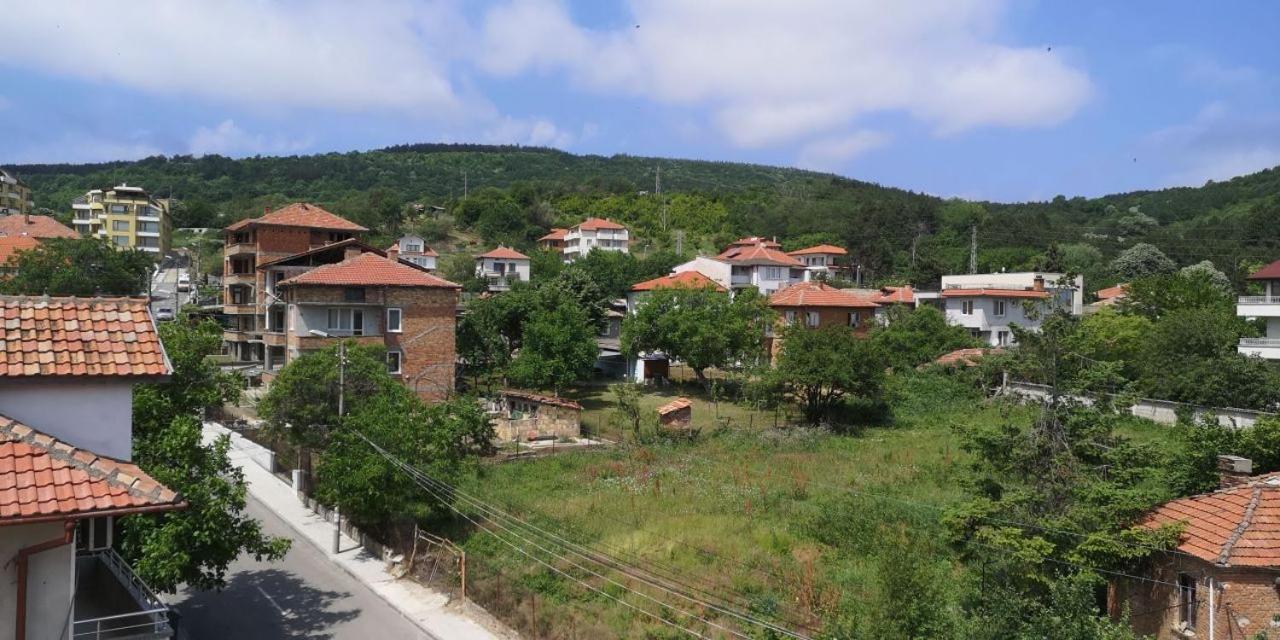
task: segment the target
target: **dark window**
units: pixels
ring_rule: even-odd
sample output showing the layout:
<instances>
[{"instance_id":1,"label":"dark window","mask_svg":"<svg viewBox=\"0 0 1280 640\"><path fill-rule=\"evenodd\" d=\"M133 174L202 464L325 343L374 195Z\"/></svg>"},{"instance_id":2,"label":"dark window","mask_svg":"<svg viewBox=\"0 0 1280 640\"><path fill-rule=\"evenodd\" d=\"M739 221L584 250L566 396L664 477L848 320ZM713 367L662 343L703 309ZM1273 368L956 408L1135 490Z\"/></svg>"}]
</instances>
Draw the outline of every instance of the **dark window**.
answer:
<instances>
[{"instance_id":1,"label":"dark window","mask_svg":"<svg viewBox=\"0 0 1280 640\"><path fill-rule=\"evenodd\" d=\"M1194 576L1181 572L1178 576L1179 608L1179 620L1184 623L1190 628L1194 628L1196 624L1198 603L1197 596L1197 581Z\"/></svg>"},{"instance_id":2,"label":"dark window","mask_svg":"<svg viewBox=\"0 0 1280 640\"><path fill-rule=\"evenodd\" d=\"M365 302L365 290L362 288L346 288L344 291L344 301L349 302Z\"/></svg>"}]
</instances>

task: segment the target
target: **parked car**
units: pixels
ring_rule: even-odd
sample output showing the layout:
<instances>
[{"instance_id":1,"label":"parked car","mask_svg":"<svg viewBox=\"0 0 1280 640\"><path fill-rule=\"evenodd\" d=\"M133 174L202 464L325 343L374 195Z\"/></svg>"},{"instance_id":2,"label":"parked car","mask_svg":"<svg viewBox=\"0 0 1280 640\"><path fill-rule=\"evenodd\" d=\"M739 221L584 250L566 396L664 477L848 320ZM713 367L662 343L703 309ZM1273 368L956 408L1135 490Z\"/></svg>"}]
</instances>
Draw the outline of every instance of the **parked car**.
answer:
<instances>
[{"instance_id":1,"label":"parked car","mask_svg":"<svg viewBox=\"0 0 1280 640\"><path fill-rule=\"evenodd\" d=\"M177 283L177 290L180 292L186 292L190 290L190 280L189 275L183 274L179 276Z\"/></svg>"},{"instance_id":2,"label":"parked car","mask_svg":"<svg viewBox=\"0 0 1280 640\"><path fill-rule=\"evenodd\" d=\"M159 308L155 315L157 321L173 321L175 318L173 308Z\"/></svg>"}]
</instances>

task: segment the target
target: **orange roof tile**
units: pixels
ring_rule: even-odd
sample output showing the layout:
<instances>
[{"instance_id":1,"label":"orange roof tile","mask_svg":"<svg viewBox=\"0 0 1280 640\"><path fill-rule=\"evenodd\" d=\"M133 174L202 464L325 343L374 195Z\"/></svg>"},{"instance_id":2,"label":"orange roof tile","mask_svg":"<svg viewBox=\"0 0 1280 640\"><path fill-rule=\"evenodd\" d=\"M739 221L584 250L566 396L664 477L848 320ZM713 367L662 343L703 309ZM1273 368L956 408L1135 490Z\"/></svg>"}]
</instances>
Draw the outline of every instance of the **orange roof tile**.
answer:
<instances>
[{"instance_id":1,"label":"orange roof tile","mask_svg":"<svg viewBox=\"0 0 1280 640\"><path fill-rule=\"evenodd\" d=\"M661 417L680 410L692 406L692 401L684 397L679 397L672 401L657 408L656 411Z\"/></svg>"},{"instance_id":2,"label":"orange roof tile","mask_svg":"<svg viewBox=\"0 0 1280 640\"><path fill-rule=\"evenodd\" d=\"M886 286L881 288L881 296L876 301L881 304L893 304L897 303L906 304L910 304L914 303L914 289L909 285L905 286Z\"/></svg>"},{"instance_id":3,"label":"orange roof tile","mask_svg":"<svg viewBox=\"0 0 1280 640\"><path fill-rule=\"evenodd\" d=\"M1128 285L1126 282L1115 286L1098 290L1095 294L1099 300L1110 300L1123 297L1127 295Z\"/></svg>"},{"instance_id":4,"label":"orange roof tile","mask_svg":"<svg viewBox=\"0 0 1280 640\"><path fill-rule=\"evenodd\" d=\"M875 308L879 306L871 297L839 289L822 282L801 282L779 290L770 296L769 305L775 307L830 307L853 308Z\"/></svg>"},{"instance_id":5,"label":"orange roof tile","mask_svg":"<svg viewBox=\"0 0 1280 640\"><path fill-rule=\"evenodd\" d=\"M537 240L542 241L560 241L565 239L569 229L561 228L552 228L551 231Z\"/></svg>"},{"instance_id":6,"label":"orange roof tile","mask_svg":"<svg viewBox=\"0 0 1280 640\"><path fill-rule=\"evenodd\" d=\"M1143 527L1154 528L1168 524L1182 523L1184 528L1177 550L1221 566L1280 567L1280 473L1255 477L1247 483L1204 494L1173 500L1158 507L1138 524Z\"/></svg>"},{"instance_id":7,"label":"orange roof tile","mask_svg":"<svg viewBox=\"0 0 1280 640\"><path fill-rule=\"evenodd\" d=\"M260 217L242 220L227 226L225 230L235 230L252 225L266 225L302 227L360 232L368 231L368 229L334 214L316 205L307 203L293 203L267 213Z\"/></svg>"},{"instance_id":8,"label":"orange roof tile","mask_svg":"<svg viewBox=\"0 0 1280 640\"><path fill-rule=\"evenodd\" d=\"M786 253L793 256L820 254L847 255L848 252L844 248L829 244L822 244Z\"/></svg>"},{"instance_id":9,"label":"orange roof tile","mask_svg":"<svg viewBox=\"0 0 1280 640\"><path fill-rule=\"evenodd\" d=\"M760 264L803 267L803 263L799 260L770 246L768 242L751 245L742 245L734 244L716 257L721 260L732 263L743 264Z\"/></svg>"},{"instance_id":10,"label":"orange roof tile","mask_svg":"<svg viewBox=\"0 0 1280 640\"><path fill-rule=\"evenodd\" d=\"M500 392L502 396L518 398L532 402L563 407L572 409L581 410L582 406L577 402L570 399L544 395L523 391L509 389L505 389Z\"/></svg>"},{"instance_id":11,"label":"orange roof tile","mask_svg":"<svg viewBox=\"0 0 1280 640\"><path fill-rule=\"evenodd\" d=\"M28 236L0 236L0 266L7 264L18 252L32 249L41 244L37 238Z\"/></svg>"},{"instance_id":12,"label":"orange roof tile","mask_svg":"<svg viewBox=\"0 0 1280 640\"><path fill-rule=\"evenodd\" d=\"M180 495L160 484L134 464L79 449L0 414L0 525L22 524L40 521L76 519L111 514L121 514L179 509L186 506Z\"/></svg>"},{"instance_id":13,"label":"orange roof tile","mask_svg":"<svg viewBox=\"0 0 1280 640\"><path fill-rule=\"evenodd\" d=\"M309 285L330 286L386 286L409 287L459 288L460 285L445 280L403 262L392 261L376 253L364 253L335 264L323 265L299 275L282 281L279 286Z\"/></svg>"},{"instance_id":14,"label":"orange roof tile","mask_svg":"<svg viewBox=\"0 0 1280 640\"><path fill-rule=\"evenodd\" d=\"M0 216L0 236L27 236L40 239L53 238L77 238L80 236L72 229L67 227L52 217L43 215L33 215L27 216L16 214L5 216Z\"/></svg>"},{"instance_id":15,"label":"orange roof tile","mask_svg":"<svg viewBox=\"0 0 1280 640\"><path fill-rule=\"evenodd\" d=\"M145 300L136 298L94 298L14 296L0 296L0 379L45 376L168 376L171 369Z\"/></svg>"},{"instance_id":16,"label":"orange roof tile","mask_svg":"<svg viewBox=\"0 0 1280 640\"><path fill-rule=\"evenodd\" d=\"M984 297L1007 298L1048 298L1050 294L1046 291L1011 289L944 289L941 294L943 298L956 297Z\"/></svg>"},{"instance_id":17,"label":"orange roof tile","mask_svg":"<svg viewBox=\"0 0 1280 640\"><path fill-rule=\"evenodd\" d=\"M712 288L719 292L725 292L724 288L702 273L697 271L684 271L678 273L641 282L634 285L629 289L633 291L648 291L661 288Z\"/></svg>"},{"instance_id":18,"label":"orange roof tile","mask_svg":"<svg viewBox=\"0 0 1280 640\"><path fill-rule=\"evenodd\" d=\"M513 249L506 247L500 246L488 252L474 257L480 259L486 258L501 259L530 260L529 256L527 256Z\"/></svg>"},{"instance_id":19,"label":"orange roof tile","mask_svg":"<svg viewBox=\"0 0 1280 640\"><path fill-rule=\"evenodd\" d=\"M572 228L583 230L598 230L603 229L624 230L628 228L624 225L607 219L595 217L590 217Z\"/></svg>"}]
</instances>

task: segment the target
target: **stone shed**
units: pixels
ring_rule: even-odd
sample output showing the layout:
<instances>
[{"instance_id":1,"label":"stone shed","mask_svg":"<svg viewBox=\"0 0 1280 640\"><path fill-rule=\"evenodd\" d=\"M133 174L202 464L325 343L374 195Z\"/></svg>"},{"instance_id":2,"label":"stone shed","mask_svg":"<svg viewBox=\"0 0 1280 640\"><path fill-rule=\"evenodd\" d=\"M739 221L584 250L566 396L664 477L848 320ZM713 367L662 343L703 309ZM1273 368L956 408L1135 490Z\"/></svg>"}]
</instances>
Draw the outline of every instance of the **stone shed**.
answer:
<instances>
[{"instance_id":1,"label":"stone shed","mask_svg":"<svg viewBox=\"0 0 1280 640\"><path fill-rule=\"evenodd\" d=\"M692 417L692 403L688 398L680 397L656 409L660 424L664 427L678 429L689 429Z\"/></svg>"},{"instance_id":2,"label":"stone shed","mask_svg":"<svg viewBox=\"0 0 1280 640\"><path fill-rule=\"evenodd\" d=\"M489 402L489 411L494 423L496 437L502 441L526 441L547 438L578 438L581 434L581 405L573 400L516 390L503 390Z\"/></svg>"}]
</instances>

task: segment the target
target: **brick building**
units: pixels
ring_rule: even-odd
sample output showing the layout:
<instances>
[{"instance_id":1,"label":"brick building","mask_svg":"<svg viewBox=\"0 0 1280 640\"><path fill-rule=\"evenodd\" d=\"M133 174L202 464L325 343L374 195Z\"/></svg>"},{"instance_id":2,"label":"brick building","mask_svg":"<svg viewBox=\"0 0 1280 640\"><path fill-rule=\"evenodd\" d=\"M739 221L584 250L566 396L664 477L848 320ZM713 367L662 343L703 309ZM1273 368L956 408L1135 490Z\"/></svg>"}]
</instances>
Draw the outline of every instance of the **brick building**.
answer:
<instances>
[{"instance_id":1,"label":"brick building","mask_svg":"<svg viewBox=\"0 0 1280 640\"><path fill-rule=\"evenodd\" d=\"M1275 637L1280 629L1280 479L1280 472L1250 478L1251 461L1233 456L1221 456L1222 486L1218 491L1169 501L1156 509L1139 523L1146 527L1181 525L1184 531L1175 550L1157 556L1145 577L1152 581L1118 580L1111 586L1110 609L1114 616L1128 609L1135 631L1162 640L1182 640L1191 638L1246 639Z\"/></svg>"},{"instance_id":2,"label":"brick building","mask_svg":"<svg viewBox=\"0 0 1280 640\"><path fill-rule=\"evenodd\" d=\"M455 322L460 286L428 273L425 269L404 262L391 260L376 252L361 252L357 246L347 246L348 256L340 262L320 266L274 284L284 305L280 348L271 350L271 356L284 355L284 363L308 351L326 348L341 338L364 344L376 344L386 347L388 370L426 401L438 401L448 396L454 388L456 355Z\"/></svg>"},{"instance_id":3,"label":"brick building","mask_svg":"<svg viewBox=\"0 0 1280 640\"><path fill-rule=\"evenodd\" d=\"M785 326L799 323L806 327L815 329L830 326L848 326L858 335L865 335L873 323L876 310L880 305L875 301L879 295L867 295L836 288L818 281L794 284L771 295L768 304L779 314L779 324ZM776 357L781 345L776 329L766 336L766 346L769 353Z\"/></svg>"},{"instance_id":4,"label":"brick building","mask_svg":"<svg viewBox=\"0 0 1280 640\"><path fill-rule=\"evenodd\" d=\"M490 401L488 409L494 422L495 436L502 441L531 440L545 438L578 438L581 434L581 405L573 400L509 389L500 391L496 398Z\"/></svg>"}]
</instances>

